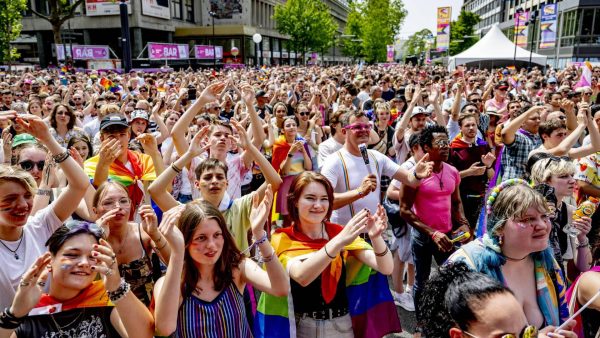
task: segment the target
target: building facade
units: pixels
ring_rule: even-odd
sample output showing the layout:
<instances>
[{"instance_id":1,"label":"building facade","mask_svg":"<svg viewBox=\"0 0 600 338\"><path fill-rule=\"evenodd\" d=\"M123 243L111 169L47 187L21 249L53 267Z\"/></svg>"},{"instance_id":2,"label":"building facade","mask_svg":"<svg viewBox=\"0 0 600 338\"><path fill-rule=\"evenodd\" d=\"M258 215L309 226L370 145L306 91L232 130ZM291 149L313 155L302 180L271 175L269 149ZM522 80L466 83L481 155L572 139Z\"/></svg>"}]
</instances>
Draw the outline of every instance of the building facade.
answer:
<instances>
[{"instance_id":1,"label":"building facade","mask_svg":"<svg viewBox=\"0 0 600 338\"><path fill-rule=\"evenodd\" d=\"M531 12L536 11L538 15L535 21L535 29L529 24L527 45L526 49L548 56L548 64L555 67L563 68L571 62L580 62L588 60L592 62L600 62L600 0L466 0L463 9L478 13L484 20L476 27L479 34L484 35L492 24L497 23L508 38L514 41L515 12L519 9ZM540 42L540 9L546 4L556 3L558 8L556 46L551 48L539 48Z\"/></svg>"},{"instance_id":2,"label":"building facade","mask_svg":"<svg viewBox=\"0 0 600 338\"><path fill-rule=\"evenodd\" d=\"M152 67L164 65L166 61L148 60L147 44L153 42L187 44L193 52L193 45L208 45L223 46L223 57L215 62L219 65L234 63L254 65L258 62L269 65L301 63L300 55L287 47L287 38L277 32L273 18L275 6L285 0L128 0L128 6L131 48L134 67ZM119 1L107 0L85 0L75 16L62 26L61 34L64 45L107 45L110 49L111 58L118 59L122 57L121 34L121 25L119 13ZM51 25L28 10L25 14L21 37L12 43L21 53L21 62L37 64L43 67L57 63L57 58ZM345 26L349 8L347 0L324 0L342 32ZM215 60L197 60L192 51L189 60L169 60L168 64L173 67L184 66L212 65ZM49 9L45 8L46 0L29 0L28 8L33 8L42 13L48 13ZM262 42L256 46L251 37L257 33L261 34ZM77 66L91 68L84 61L77 61ZM323 62L331 59L331 55L319 56Z\"/></svg>"}]
</instances>

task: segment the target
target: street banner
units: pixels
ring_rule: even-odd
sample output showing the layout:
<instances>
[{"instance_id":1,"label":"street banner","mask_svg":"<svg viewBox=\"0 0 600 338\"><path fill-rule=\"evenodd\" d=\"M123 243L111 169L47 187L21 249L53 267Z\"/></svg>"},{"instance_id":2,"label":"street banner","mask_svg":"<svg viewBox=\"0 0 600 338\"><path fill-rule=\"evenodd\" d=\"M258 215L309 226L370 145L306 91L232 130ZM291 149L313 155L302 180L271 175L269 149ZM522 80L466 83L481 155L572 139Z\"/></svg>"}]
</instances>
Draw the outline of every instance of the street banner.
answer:
<instances>
[{"instance_id":1,"label":"street banner","mask_svg":"<svg viewBox=\"0 0 600 338\"><path fill-rule=\"evenodd\" d=\"M171 17L170 15L169 0L141 0L142 8L142 13L143 15L155 17L165 19L170 19Z\"/></svg>"},{"instance_id":2,"label":"street banner","mask_svg":"<svg viewBox=\"0 0 600 338\"><path fill-rule=\"evenodd\" d=\"M184 59L189 59L188 47L189 48L187 44L179 44L157 43L148 43L147 47L148 51L149 59L154 60L164 60L169 59L173 60Z\"/></svg>"},{"instance_id":3,"label":"street banner","mask_svg":"<svg viewBox=\"0 0 600 338\"><path fill-rule=\"evenodd\" d=\"M556 45L557 22L557 4L545 4L542 9L541 19L540 23L541 39L539 49L547 48L552 48Z\"/></svg>"},{"instance_id":4,"label":"street banner","mask_svg":"<svg viewBox=\"0 0 600 338\"><path fill-rule=\"evenodd\" d=\"M387 62L393 62L394 58L394 45L387 45Z\"/></svg>"},{"instance_id":5,"label":"street banner","mask_svg":"<svg viewBox=\"0 0 600 338\"><path fill-rule=\"evenodd\" d=\"M67 55L71 55L74 60L106 60L110 58L109 51L109 47L106 45L75 45L71 46L72 50L72 53L65 55L65 44L57 44L56 47L57 56L59 60L64 60ZM69 47L67 44L67 48Z\"/></svg>"},{"instance_id":6,"label":"street banner","mask_svg":"<svg viewBox=\"0 0 600 338\"><path fill-rule=\"evenodd\" d=\"M194 46L195 54L195 58L198 59L207 59L211 60L217 58L215 59L222 59L223 57L223 47L221 46L215 46L213 49L213 46L209 45L196 45ZM216 57L215 56L216 53Z\"/></svg>"},{"instance_id":7,"label":"street banner","mask_svg":"<svg viewBox=\"0 0 600 338\"><path fill-rule=\"evenodd\" d=\"M120 14L119 3L118 1L110 0L85 0L86 14L88 16L118 15ZM131 14L131 4L127 0L128 13Z\"/></svg>"},{"instance_id":8,"label":"street banner","mask_svg":"<svg viewBox=\"0 0 600 338\"><path fill-rule=\"evenodd\" d=\"M529 18L529 11L525 11L521 13L515 13L515 29L516 43L518 47L526 48L528 40L528 25L527 25Z\"/></svg>"},{"instance_id":9,"label":"street banner","mask_svg":"<svg viewBox=\"0 0 600 338\"><path fill-rule=\"evenodd\" d=\"M450 37L451 7L438 7L437 10L437 40L436 38L437 46L437 51L442 52L447 51L449 47Z\"/></svg>"}]
</instances>

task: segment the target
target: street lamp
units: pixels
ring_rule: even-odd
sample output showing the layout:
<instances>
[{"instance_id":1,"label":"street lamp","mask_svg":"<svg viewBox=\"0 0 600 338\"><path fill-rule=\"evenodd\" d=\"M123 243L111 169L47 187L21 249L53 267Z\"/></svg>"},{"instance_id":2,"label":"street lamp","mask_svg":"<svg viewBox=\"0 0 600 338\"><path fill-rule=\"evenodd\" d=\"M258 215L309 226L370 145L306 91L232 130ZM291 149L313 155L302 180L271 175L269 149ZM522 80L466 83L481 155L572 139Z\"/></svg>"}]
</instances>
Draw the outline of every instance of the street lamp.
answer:
<instances>
[{"instance_id":1,"label":"street lamp","mask_svg":"<svg viewBox=\"0 0 600 338\"><path fill-rule=\"evenodd\" d=\"M256 64L259 68L260 64L260 59L262 58L262 54L259 59L258 53L259 49L259 45L262 40L262 35L259 33L255 33L253 36L253 40L255 44L255 50Z\"/></svg>"},{"instance_id":2,"label":"street lamp","mask_svg":"<svg viewBox=\"0 0 600 338\"><path fill-rule=\"evenodd\" d=\"M524 12L522 8L518 7L515 11L515 13L517 16L517 20L516 25L514 31L514 42L515 46L514 51L513 63L515 66L516 68L516 63L517 43L517 33L518 28L520 25L520 14L522 14Z\"/></svg>"},{"instance_id":3,"label":"street lamp","mask_svg":"<svg viewBox=\"0 0 600 338\"><path fill-rule=\"evenodd\" d=\"M209 10L209 15L212 19L212 38L213 58L213 67L216 71L216 57L215 38L215 25L214 20L216 15L217 14Z\"/></svg>"},{"instance_id":4,"label":"street lamp","mask_svg":"<svg viewBox=\"0 0 600 338\"><path fill-rule=\"evenodd\" d=\"M532 35L531 40L530 53L528 65L528 71L531 71L532 54L534 46L534 40L536 32L536 26L535 22L537 18L537 11L532 11L530 19L528 23L532 28Z\"/></svg>"}]
</instances>

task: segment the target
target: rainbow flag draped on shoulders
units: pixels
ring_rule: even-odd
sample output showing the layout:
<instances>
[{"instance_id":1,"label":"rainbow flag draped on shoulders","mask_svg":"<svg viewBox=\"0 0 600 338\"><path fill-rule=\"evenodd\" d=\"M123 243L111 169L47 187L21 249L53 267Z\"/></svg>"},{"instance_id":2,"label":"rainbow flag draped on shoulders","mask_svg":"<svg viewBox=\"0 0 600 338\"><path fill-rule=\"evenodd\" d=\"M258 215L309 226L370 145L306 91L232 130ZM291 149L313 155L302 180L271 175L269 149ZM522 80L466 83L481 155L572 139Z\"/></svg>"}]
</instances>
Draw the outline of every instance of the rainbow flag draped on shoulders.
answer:
<instances>
[{"instance_id":1,"label":"rainbow flag draped on shoulders","mask_svg":"<svg viewBox=\"0 0 600 338\"><path fill-rule=\"evenodd\" d=\"M110 301L103 282L101 281L95 281L74 298L63 302L63 301L58 300L48 294L43 294L38 303L30 312L29 316L54 314L80 308L103 307L111 307L115 305Z\"/></svg>"},{"instance_id":2,"label":"rainbow flag draped on shoulders","mask_svg":"<svg viewBox=\"0 0 600 338\"><path fill-rule=\"evenodd\" d=\"M394 302L390 292L387 278L359 261L352 251L365 250L372 250L371 246L361 238L357 238L354 242L346 246L342 252L343 258L339 255L321 274L321 291L326 302L331 301L335 295L338 282L342 272L342 266L345 260L346 274L346 292L354 334L358 338L379 338L387 334L402 331ZM254 324L254 334L256 338L266 337L273 338L296 338L295 318L291 293L286 297L277 297L264 293L260 297ZM276 230L271 240L280 261L287 271L290 262L306 258L322 248L328 241L323 239L313 240L297 230L293 226ZM343 228L339 225L325 222L326 230L330 238L335 237Z\"/></svg>"}]
</instances>

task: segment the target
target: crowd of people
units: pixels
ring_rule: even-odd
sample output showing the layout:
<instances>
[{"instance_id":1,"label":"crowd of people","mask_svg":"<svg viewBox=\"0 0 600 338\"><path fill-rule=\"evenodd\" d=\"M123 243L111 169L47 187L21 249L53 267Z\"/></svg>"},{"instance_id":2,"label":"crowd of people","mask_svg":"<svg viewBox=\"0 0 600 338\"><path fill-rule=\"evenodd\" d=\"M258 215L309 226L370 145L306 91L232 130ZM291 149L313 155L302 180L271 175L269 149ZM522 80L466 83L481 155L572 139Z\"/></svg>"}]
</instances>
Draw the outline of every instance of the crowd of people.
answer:
<instances>
[{"instance_id":1,"label":"crowd of people","mask_svg":"<svg viewBox=\"0 0 600 338\"><path fill-rule=\"evenodd\" d=\"M593 69L591 86L580 86L581 71L574 66L563 69L459 69L451 72L441 66L386 65L325 67L284 66L258 69L165 71L153 73L136 70L124 74L66 69L0 72L0 124L2 140L0 178L0 337L380 337L401 331L397 307L416 314L416 337L592 338L600 335L600 212L594 213L600 201L600 66Z\"/></svg>"}]
</instances>

